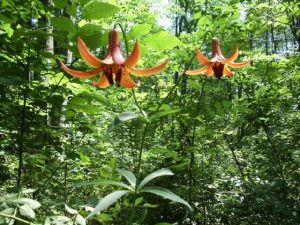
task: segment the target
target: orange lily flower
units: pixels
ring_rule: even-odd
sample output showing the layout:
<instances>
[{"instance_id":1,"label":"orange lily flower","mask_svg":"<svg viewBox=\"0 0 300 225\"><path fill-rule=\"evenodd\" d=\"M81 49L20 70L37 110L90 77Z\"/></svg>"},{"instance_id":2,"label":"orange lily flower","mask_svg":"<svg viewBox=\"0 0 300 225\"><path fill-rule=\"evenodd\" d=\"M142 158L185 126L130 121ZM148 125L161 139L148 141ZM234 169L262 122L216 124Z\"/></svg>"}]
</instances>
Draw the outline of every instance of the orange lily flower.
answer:
<instances>
[{"instance_id":1,"label":"orange lily flower","mask_svg":"<svg viewBox=\"0 0 300 225\"><path fill-rule=\"evenodd\" d=\"M238 48L235 49L232 55L227 58L224 57L222 53L220 48L219 41L217 38L212 38L212 57L210 60L203 55L199 50L198 48L196 51L196 55L198 59L204 66L204 67L194 70L188 70L184 73L191 75L202 74L208 76L212 76L214 73L217 78L221 78L223 75L230 77L234 74L233 73L229 68L229 67L238 68L243 67L250 63L252 61L246 61L239 63L234 63L238 56L239 50Z\"/></svg>"},{"instance_id":2,"label":"orange lily flower","mask_svg":"<svg viewBox=\"0 0 300 225\"><path fill-rule=\"evenodd\" d=\"M105 88L111 85L115 82L119 86L127 88L131 88L139 86L129 75L129 73L138 76L146 76L154 74L162 71L167 64L169 60L166 60L159 65L151 68L143 69L136 68L135 66L138 62L140 58L141 54L139 46L137 39L134 46L134 47L129 57L125 60L120 47L120 42L117 30L112 30L109 34L108 52L105 58L101 60L94 55L90 51L86 45L80 37L78 37L78 42L77 42L80 55L85 60L88 65L95 68L94 70L86 71L79 71L68 68L63 62L60 62L63 70L67 73L75 77L82 78L90 78L100 74L100 78L98 82L94 82L93 85L101 88Z\"/></svg>"}]
</instances>

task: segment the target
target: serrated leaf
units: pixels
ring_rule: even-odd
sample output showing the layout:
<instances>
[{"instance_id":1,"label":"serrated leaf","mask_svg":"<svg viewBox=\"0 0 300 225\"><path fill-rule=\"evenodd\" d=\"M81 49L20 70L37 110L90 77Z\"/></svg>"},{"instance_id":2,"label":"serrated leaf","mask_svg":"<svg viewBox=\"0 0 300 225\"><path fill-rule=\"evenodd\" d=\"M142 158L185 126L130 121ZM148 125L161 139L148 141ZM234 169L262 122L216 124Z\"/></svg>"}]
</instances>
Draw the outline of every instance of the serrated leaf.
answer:
<instances>
[{"instance_id":1,"label":"serrated leaf","mask_svg":"<svg viewBox=\"0 0 300 225\"><path fill-rule=\"evenodd\" d=\"M26 204L21 206L20 205L19 210L20 214L30 219L34 219L35 218L35 214L33 210L27 205Z\"/></svg>"},{"instance_id":2,"label":"serrated leaf","mask_svg":"<svg viewBox=\"0 0 300 225\"><path fill-rule=\"evenodd\" d=\"M150 174L144 178L141 182L138 187L139 190L149 182L154 179L158 177L165 176L167 176L174 175L171 170L163 168L163 169L158 170Z\"/></svg>"},{"instance_id":3,"label":"serrated leaf","mask_svg":"<svg viewBox=\"0 0 300 225\"><path fill-rule=\"evenodd\" d=\"M106 196L102 199L100 201L93 211L85 218L88 219L92 217L98 213L104 210L110 206L114 203L120 198L129 192L130 191L124 190L119 190L121 191L117 191L113 192Z\"/></svg>"},{"instance_id":4,"label":"serrated leaf","mask_svg":"<svg viewBox=\"0 0 300 225\"><path fill-rule=\"evenodd\" d=\"M169 190L165 188L157 187L145 187L147 188L143 188L140 192L143 192L155 194L160 196L164 198L166 198L172 201L180 203L184 205L190 209L192 212L192 207L184 200L174 193Z\"/></svg>"},{"instance_id":5,"label":"serrated leaf","mask_svg":"<svg viewBox=\"0 0 300 225\"><path fill-rule=\"evenodd\" d=\"M144 39L143 43L148 46L154 49L155 50L161 51L164 50L171 49L182 44L180 40L174 35L166 32L164 31L163 31L149 35L150 36L145 39Z\"/></svg>"},{"instance_id":6,"label":"serrated leaf","mask_svg":"<svg viewBox=\"0 0 300 225\"><path fill-rule=\"evenodd\" d=\"M122 169L116 169L120 174L124 176L133 188L135 188L136 184L136 178L134 174L130 171Z\"/></svg>"},{"instance_id":7,"label":"serrated leaf","mask_svg":"<svg viewBox=\"0 0 300 225\"><path fill-rule=\"evenodd\" d=\"M95 0L97 1L92 1L86 4L83 8L82 15L83 19L91 19L98 20L103 18L107 18L112 16L118 12L119 10L119 8L113 5L99 1Z\"/></svg>"}]
</instances>

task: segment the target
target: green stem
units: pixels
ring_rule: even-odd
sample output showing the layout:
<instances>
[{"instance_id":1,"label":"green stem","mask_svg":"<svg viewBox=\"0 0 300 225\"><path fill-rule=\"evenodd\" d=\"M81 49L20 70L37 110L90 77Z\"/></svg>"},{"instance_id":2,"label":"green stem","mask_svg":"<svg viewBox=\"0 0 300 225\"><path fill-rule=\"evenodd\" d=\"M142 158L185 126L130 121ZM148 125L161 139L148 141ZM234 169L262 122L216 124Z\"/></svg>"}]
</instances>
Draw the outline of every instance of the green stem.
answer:
<instances>
[{"instance_id":1,"label":"green stem","mask_svg":"<svg viewBox=\"0 0 300 225\"><path fill-rule=\"evenodd\" d=\"M144 147L145 141L145 139L149 125L150 124L146 124L144 128L144 129L141 142L141 146L139 151L138 162L136 172L137 176L137 180L136 184L137 184L138 184L140 179L140 175L142 160L142 155ZM131 211L129 219L128 225L132 225L134 217L135 211L135 203L137 196L137 191L138 185L136 185L134 194L134 197L131 206Z\"/></svg>"},{"instance_id":2,"label":"green stem","mask_svg":"<svg viewBox=\"0 0 300 225\"><path fill-rule=\"evenodd\" d=\"M8 215L0 212L0 216L9 218L15 220L17 220L23 223L31 225L33 225L35 224L28 221L22 219L18 217L12 215Z\"/></svg>"}]
</instances>

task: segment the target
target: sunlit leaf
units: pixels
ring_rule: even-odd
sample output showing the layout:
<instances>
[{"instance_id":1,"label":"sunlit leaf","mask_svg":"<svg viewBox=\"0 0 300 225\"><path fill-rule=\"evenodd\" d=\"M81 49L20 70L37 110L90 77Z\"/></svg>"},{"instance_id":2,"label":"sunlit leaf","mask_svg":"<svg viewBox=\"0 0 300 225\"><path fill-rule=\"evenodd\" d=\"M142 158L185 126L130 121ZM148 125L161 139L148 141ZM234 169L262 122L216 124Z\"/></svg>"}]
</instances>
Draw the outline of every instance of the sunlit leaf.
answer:
<instances>
[{"instance_id":1,"label":"sunlit leaf","mask_svg":"<svg viewBox=\"0 0 300 225\"><path fill-rule=\"evenodd\" d=\"M150 174L144 178L141 182L138 187L138 189L140 189L144 186L149 182L158 177L165 176L167 176L174 175L171 170L163 168L163 169L158 170Z\"/></svg>"},{"instance_id":2,"label":"sunlit leaf","mask_svg":"<svg viewBox=\"0 0 300 225\"><path fill-rule=\"evenodd\" d=\"M98 20L103 18L107 18L112 16L118 12L119 10L119 8L113 5L96 0L95 0L86 4L83 9L82 13L82 17L85 19L91 19Z\"/></svg>"},{"instance_id":3,"label":"sunlit leaf","mask_svg":"<svg viewBox=\"0 0 300 225\"><path fill-rule=\"evenodd\" d=\"M184 205L190 209L191 210L192 210L191 206L184 200L177 195L172 192L169 190L164 188L158 187L145 187L147 188L143 188L140 192L145 192L155 194L160 196L164 198L166 198L172 201L180 203Z\"/></svg>"},{"instance_id":4,"label":"sunlit leaf","mask_svg":"<svg viewBox=\"0 0 300 225\"><path fill-rule=\"evenodd\" d=\"M114 203L120 198L129 192L130 191L124 190L119 190L121 191L117 191L113 192L106 196L102 199L100 201L93 211L85 218L88 219L92 217L98 213L104 210L110 206Z\"/></svg>"}]
</instances>

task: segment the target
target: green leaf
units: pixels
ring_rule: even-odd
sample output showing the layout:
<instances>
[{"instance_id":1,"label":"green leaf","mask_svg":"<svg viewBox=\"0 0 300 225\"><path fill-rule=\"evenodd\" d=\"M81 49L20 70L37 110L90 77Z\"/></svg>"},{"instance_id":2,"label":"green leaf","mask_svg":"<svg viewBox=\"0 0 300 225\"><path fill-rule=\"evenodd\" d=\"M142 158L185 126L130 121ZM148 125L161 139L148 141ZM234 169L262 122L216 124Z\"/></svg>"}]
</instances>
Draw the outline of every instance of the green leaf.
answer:
<instances>
[{"instance_id":1,"label":"green leaf","mask_svg":"<svg viewBox=\"0 0 300 225\"><path fill-rule=\"evenodd\" d=\"M116 169L120 174L124 176L133 188L135 188L136 184L136 178L134 174L130 171L122 169Z\"/></svg>"},{"instance_id":2,"label":"green leaf","mask_svg":"<svg viewBox=\"0 0 300 225\"><path fill-rule=\"evenodd\" d=\"M54 225L52 224L59 225L71 225L73 224L71 219L65 216L49 216L51 217L47 217L45 221L44 225Z\"/></svg>"},{"instance_id":3,"label":"green leaf","mask_svg":"<svg viewBox=\"0 0 300 225\"><path fill-rule=\"evenodd\" d=\"M106 196L102 199L100 201L93 211L85 218L88 219L100 212L104 210L110 206L114 203L120 198L129 192L130 191L124 190L121 190L113 192Z\"/></svg>"},{"instance_id":4,"label":"green leaf","mask_svg":"<svg viewBox=\"0 0 300 225\"><path fill-rule=\"evenodd\" d=\"M180 203L188 207L191 211L193 210L189 204L184 200L169 190L164 188L158 187L145 187L147 188L143 188L140 192L143 192L155 194L167 199L171 200L172 201Z\"/></svg>"},{"instance_id":5,"label":"green leaf","mask_svg":"<svg viewBox=\"0 0 300 225\"><path fill-rule=\"evenodd\" d=\"M113 185L126 188L126 189L131 190L133 189L129 186L121 182L119 182L111 180L102 180L98 179L100 180L89 181L85 181L74 184L73 187L80 187L90 185L101 185L105 186L109 185Z\"/></svg>"},{"instance_id":6,"label":"green leaf","mask_svg":"<svg viewBox=\"0 0 300 225\"><path fill-rule=\"evenodd\" d=\"M27 205L26 204L19 207L19 211L21 215L26 217L30 219L34 219L35 218L35 214L33 210Z\"/></svg>"},{"instance_id":7,"label":"green leaf","mask_svg":"<svg viewBox=\"0 0 300 225\"><path fill-rule=\"evenodd\" d=\"M82 14L83 19L91 19L98 20L103 18L107 18L112 16L118 12L119 10L119 8L113 5L106 3L102 2L95 0L97 1L92 1L86 4L83 9Z\"/></svg>"},{"instance_id":8,"label":"green leaf","mask_svg":"<svg viewBox=\"0 0 300 225\"><path fill-rule=\"evenodd\" d=\"M120 114L114 119L114 121L108 128L106 132L109 133L117 126L121 123L125 121L131 120L139 117L140 116L136 114L131 112L124 112Z\"/></svg>"},{"instance_id":9,"label":"green leaf","mask_svg":"<svg viewBox=\"0 0 300 225\"><path fill-rule=\"evenodd\" d=\"M128 39L131 39L136 38L143 35L148 34L150 31L152 26L150 25L152 24L148 24L144 23L146 24L139 24L132 27L128 34Z\"/></svg>"},{"instance_id":10,"label":"green leaf","mask_svg":"<svg viewBox=\"0 0 300 225\"><path fill-rule=\"evenodd\" d=\"M32 199L26 198L20 198L22 199L18 199L25 204L27 204L30 208L35 209L39 208L40 206L41 208L41 204L37 201Z\"/></svg>"},{"instance_id":11,"label":"green leaf","mask_svg":"<svg viewBox=\"0 0 300 225\"><path fill-rule=\"evenodd\" d=\"M54 5L59 8L62 9L64 9L68 4L68 0L53 0Z\"/></svg>"},{"instance_id":12,"label":"green leaf","mask_svg":"<svg viewBox=\"0 0 300 225\"><path fill-rule=\"evenodd\" d=\"M171 170L163 168L163 169L158 170L150 174L144 178L141 182L138 187L138 189L140 189L144 186L149 182L154 179L158 177L165 176L167 176L174 175Z\"/></svg>"},{"instance_id":13,"label":"green leaf","mask_svg":"<svg viewBox=\"0 0 300 225\"><path fill-rule=\"evenodd\" d=\"M67 212L73 215L78 213L78 211L72 208L65 204L65 208Z\"/></svg>"},{"instance_id":14,"label":"green leaf","mask_svg":"<svg viewBox=\"0 0 300 225\"><path fill-rule=\"evenodd\" d=\"M181 109L170 109L166 110L160 111L152 116L151 116L150 120L153 121L161 117L167 116L170 115L175 114L181 111Z\"/></svg>"},{"instance_id":15,"label":"green leaf","mask_svg":"<svg viewBox=\"0 0 300 225\"><path fill-rule=\"evenodd\" d=\"M194 80L190 79L189 81L188 79L188 82L192 88L199 91L201 88L199 84Z\"/></svg>"},{"instance_id":16,"label":"green leaf","mask_svg":"<svg viewBox=\"0 0 300 225\"><path fill-rule=\"evenodd\" d=\"M145 39L144 39L143 43L148 46L154 49L155 50L161 51L164 50L171 49L182 44L180 40L174 35L171 34L164 31L163 31L149 35L150 36Z\"/></svg>"},{"instance_id":17,"label":"green leaf","mask_svg":"<svg viewBox=\"0 0 300 225\"><path fill-rule=\"evenodd\" d=\"M86 221L84 217L83 217L79 214L77 214L75 220L76 224L81 225L86 225Z\"/></svg>"},{"instance_id":18,"label":"green leaf","mask_svg":"<svg viewBox=\"0 0 300 225\"><path fill-rule=\"evenodd\" d=\"M101 108L97 106L91 105L81 105L79 109L82 113L83 112L90 114L96 114L100 112L101 112Z\"/></svg>"},{"instance_id":19,"label":"green leaf","mask_svg":"<svg viewBox=\"0 0 300 225\"><path fill-rule=\"evenodd\" d=\"M58 29L64 31L74 32L76 29L76 28L74 24L71 20L72 19L70 19L66 17L60 17L56 18L56 17L51 19L53 20L51 21L53 26Z\"/></svg>"},{"instance_id":20,"label":"green leaf","mask_svg":"<svg viewBox=\"0 0 300 225\"><path fill-rule=\"evenodd\" d=\"M142 197L140 197L136 199L135 202L135 206L136 206L142 203L142 202L144 198Z\"/></svg>"}]
</instances>

